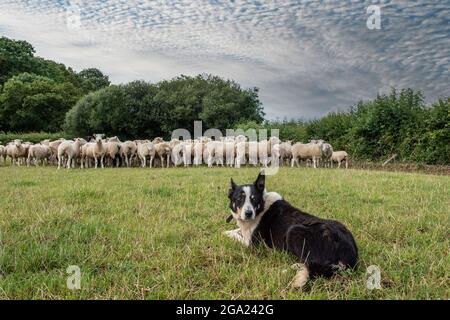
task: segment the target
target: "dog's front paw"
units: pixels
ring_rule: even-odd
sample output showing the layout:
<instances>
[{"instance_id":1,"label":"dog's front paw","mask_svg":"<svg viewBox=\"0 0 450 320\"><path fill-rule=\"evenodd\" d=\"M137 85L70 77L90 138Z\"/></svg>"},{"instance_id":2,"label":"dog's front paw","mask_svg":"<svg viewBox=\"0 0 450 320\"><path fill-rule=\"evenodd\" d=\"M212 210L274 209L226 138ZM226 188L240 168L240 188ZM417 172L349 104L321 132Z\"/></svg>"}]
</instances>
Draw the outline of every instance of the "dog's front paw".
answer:
<instances>
[{"instance_id":1,"label":"dog's front paw","mask_svg":"<svg viewBox=\"0 0 450 320\"><path fill-rule=\"evenodd\" d=\"M307 267L302 264L295 264L291 267L296 270L297 270L297 272L291 284L292 288L302 290L303 287L307 284L309 277L309 273Z\"/></svg>"},{"instance_id":2,"label":"dog's front paw","mask_svg":"<svg viewBox=\"0 0 450 320\"><path fill-rule=\"evenodd\" d=\"M234 238L236 234L236 231L234 230L227 230L229 231L225 231L222 233L226 236L231 237L229 238Z\"/></svg>"}]
</instances>

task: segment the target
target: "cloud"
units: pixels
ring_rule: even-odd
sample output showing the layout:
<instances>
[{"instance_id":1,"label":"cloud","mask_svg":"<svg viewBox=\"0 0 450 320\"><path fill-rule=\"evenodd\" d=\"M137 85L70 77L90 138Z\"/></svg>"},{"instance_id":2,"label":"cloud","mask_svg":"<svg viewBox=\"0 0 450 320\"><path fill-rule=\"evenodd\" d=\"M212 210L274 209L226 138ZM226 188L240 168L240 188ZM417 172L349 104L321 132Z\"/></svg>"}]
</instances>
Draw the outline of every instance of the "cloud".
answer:
<instances>
[{"instance_id":1,"label":"cloud","mask_svg":"<svg viewBox=\"0 0 450 320\"><path fill-rule=\"evenodd\" d=\"M183 0L171 1L117 0L97 1L3 0L0 6L0 32L6 36L28 40L35 46L39 55L59 61L78 69L94 66L108 73L114 82L123 82L138 79L156 81L182 74L212 73L236 80L246 87L259 87L268 118L313 118L334 110L342 109L362 99L371 98L393 86L421 89L430 99L449 94L448 81L450 77L450 5L444 2L377 1L381 8L382 30L370 30L366 28L366 8L373 1L348 3L333 1L245 1Z\"/></svg>"}]
</instances>

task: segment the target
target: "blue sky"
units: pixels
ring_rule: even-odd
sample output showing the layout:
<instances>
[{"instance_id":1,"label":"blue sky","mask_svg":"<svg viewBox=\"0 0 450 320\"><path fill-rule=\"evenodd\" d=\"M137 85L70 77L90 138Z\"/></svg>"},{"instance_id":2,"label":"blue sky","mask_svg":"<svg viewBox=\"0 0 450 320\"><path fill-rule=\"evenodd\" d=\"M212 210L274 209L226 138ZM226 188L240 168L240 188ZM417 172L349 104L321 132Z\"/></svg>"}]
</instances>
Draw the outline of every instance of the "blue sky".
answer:
<instances>
[{"instance_id":1,"label":"blue sky","mask_svg":"<svg viewBox=\"0 0 450 320\"><path fill-rule=\"evenodd\" d=\"M430 101L450 94L450 0L430 1L237 1L176 0L170 1L150 0L105 0L101 1L73 0L2 0L0 4L0 35L29 41L35 46L38 55L64 63L78 70L88 67L97 67L109 75L114 84L139 79L155 82L182 74L211 73L236 80L245 87L257 86L268 118L315 118L333 110L344 109L362 99L369 99L394 87L410 87L422 90ZM370 4L380 5L381 13L381 30L370 30L365 26L369 15L366 10Z\"/></svg>"}]
</instances>

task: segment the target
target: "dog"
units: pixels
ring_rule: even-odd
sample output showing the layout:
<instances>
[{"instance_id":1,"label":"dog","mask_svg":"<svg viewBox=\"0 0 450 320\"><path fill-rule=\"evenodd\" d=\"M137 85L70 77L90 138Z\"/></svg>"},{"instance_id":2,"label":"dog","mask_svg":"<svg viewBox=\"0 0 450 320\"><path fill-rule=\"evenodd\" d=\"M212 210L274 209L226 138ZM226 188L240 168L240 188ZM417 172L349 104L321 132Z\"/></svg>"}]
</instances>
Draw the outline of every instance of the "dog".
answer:
<instances>
[{"instance_id":1,"label":"dog","mask_svg":"<svg viewBox=\"0 0 450 320\"><path fill-rule=\"evenodd\" d=\"M355 269L358 261L358 249L352 233L340 222L332 220L325 220L302 211L292 206L276 192L267 192L265 188L265 176L263 170L253 184L237 186L232 178L228 194L231 213L227 220L228 224L232 219L236 220L238 228L234 230L226 231L225 235L238 241L247 247L263 243L267 247L286 251L296 256L300 262L296 264L298 270L291 284L295 288L301 289L307 283L308 279L320 276L330 277L338 271L347 268Z\"/></svg>"}]
</instances>

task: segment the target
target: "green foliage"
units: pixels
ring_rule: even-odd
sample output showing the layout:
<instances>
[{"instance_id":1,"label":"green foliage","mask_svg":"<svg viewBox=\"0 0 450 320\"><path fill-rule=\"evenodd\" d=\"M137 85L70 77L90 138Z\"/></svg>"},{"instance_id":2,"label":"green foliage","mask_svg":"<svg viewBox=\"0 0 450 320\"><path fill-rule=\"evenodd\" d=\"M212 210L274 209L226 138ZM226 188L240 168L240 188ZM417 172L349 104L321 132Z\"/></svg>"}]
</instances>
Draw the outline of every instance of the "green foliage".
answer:
<instances>
[{"instance_id":1,"label":"green foliage","mask_svg":"<svg viewBox=\"0 0 450 320\"><path fill-rule=\"evenodd\" d=\"M250 129L255 129L257 130L264 129L268 130L267 135L274 135L273 129L279 130L279 135L282 140L290 140L294 142L298 142L305 141L307 137L307 125L303 121L289 120L284 120L282 121L270 121L260 122L250 121L241 123L235 126L235 129L240 129L244 131L244 132Z\"/></svg>"},{"instance_id":2,"label":"green foliage","mask_svg":"<svg viewBox=\"0 0 450 320\"><path fill-rule=\"evenodd\" d=\"M95 68L88 68L78 73L78 78L81 82L81 85L85 92L97 91L102 88L106 87L110 85L109 77L105 75L99 70Z\"/></svg>"},{"instance_id":3,"label":"green foliage","mask_svg":"<svg viewBox=\"0 0 450 320\"><path fill-rule=\"evenodd\" d=\"M27 42L12 40L1 36L0 41L0 130L7 131L57 131L61 129L66 112L72 107L81 96L95 90L109 86L109 79L97 69L87 69L77 73L64 65L53 61L34 56L35 51L32 45Z\"/></svg>"},{"instance_id":4,"label":"green foliage","mask_svg":"<svg viewBox=\"0 0 450 320\"><path fill-rule=\"evenodd\" d=\"M60 138L64 138L68 139L73 138L62 132L53 133L41 132L20 133L16 133L8 132L9 133L0 132L0 144L5 144L16 139L21 139L21 140L33 143L38 143L44 140L48 139L52 140L56 140Z\"/></svg>"},{"instance_id":5,"label":"green foliage","mask_svg":"<svg viewBox=\"0 0 450 320\"><path fill-rule=\"evenodd\" d=\"M0 95L0 130L7 131L19 131L26 132L37 131L56 132L60 130L64 119L65 114L81 95L80 91L69 82L58 83L49 78L27 73L23 73L12 78L5 83L3 91Z\"/></svg>"},{"instance_id":6,"label":"green foliage","mask_svg":"<svg viewBox=\"0 0 450 320\"><path fill-rule=\"evenodd\" d=\"M450 164L450 98L445 99L441 99L430 107L426 109L424 119L422 125L422 131L413 149L413 153L417 161L427 163L446 164Z\"/></svg>"},{"instance_id":7,"label":"green foliage","mask_svg":"<svg viewBox=\"0 0 450 320\"><path fill-rule=\"evenodd\" d=\"M323 139L332 144L335 150L346 150L354 158L369 160L375 160L385 159L394 154L398 154L401 160L432 164L450 164L450 98L441 99L430 106L426 105L421 92L416 92L410 89L405 89L398 92L394 88L389 95L381 95L370 101L361 101L349 110L345 112L333 112L319 119L312 120L308 122L294 121L277 121L261 123L251 122L240 123L237 127L246 130L250 128L259 129L268 129L275 128L280 130L280 139L285 140L290 140L306 142L312 139Z\"/></svg>"},{"instance_id":8,"label":"green foliage","mask_svg":"<svg viewBox=\"0 0 450 320\"><path fill-rule=\"evenodd\" d=\"M0 37L0 86L2 86L8 79L14 75L24 72L30 72L32 69L33 61L33 56L35 51L32 45L25 41L18 41L9 39L5 37Z\"/></svg>"},{"instance_id":9,"label":"green foliage","mask_svg":"<svg viewBox=\"0 0 450 320\"><path fill-rule=\"evenodd\" d=\"M204 129L215 127L220 128L233 128L238 121L245 119L260 122L264 119L261 104L258 98L257 89L243 89L235 82L208 75L199 75L195 77L182 76L155 84L150 84L143 81L136 81L123 85L114 85L89 94L80 100L67 114L64 128L70 133L76 135L84 135L94 132L102 132L108 135L117 135L123 138L140 138L160 136L167 137L173 129L184 128L193 132L194 121L199 120L203 121Z\"/></svg>"}]
</instances>

